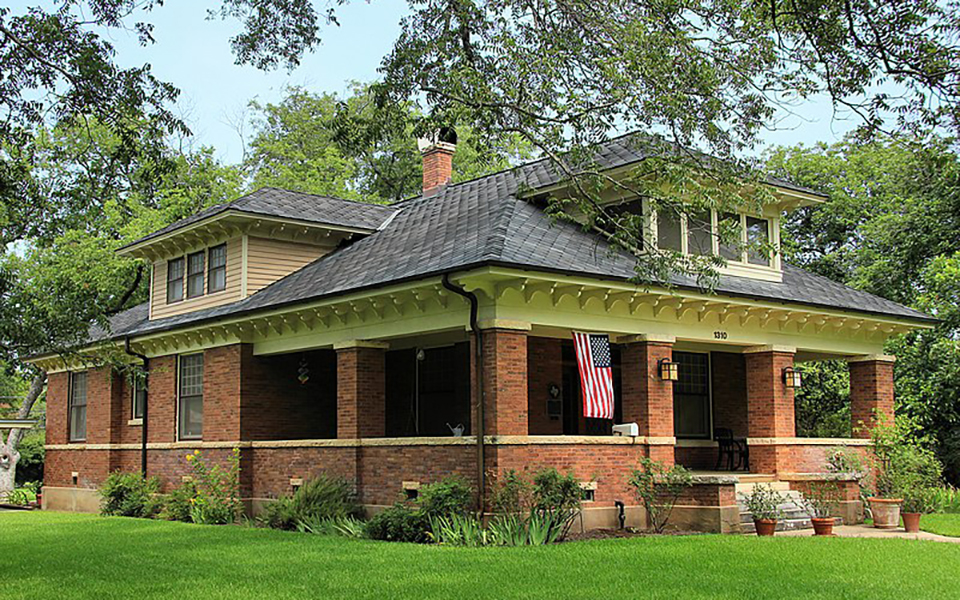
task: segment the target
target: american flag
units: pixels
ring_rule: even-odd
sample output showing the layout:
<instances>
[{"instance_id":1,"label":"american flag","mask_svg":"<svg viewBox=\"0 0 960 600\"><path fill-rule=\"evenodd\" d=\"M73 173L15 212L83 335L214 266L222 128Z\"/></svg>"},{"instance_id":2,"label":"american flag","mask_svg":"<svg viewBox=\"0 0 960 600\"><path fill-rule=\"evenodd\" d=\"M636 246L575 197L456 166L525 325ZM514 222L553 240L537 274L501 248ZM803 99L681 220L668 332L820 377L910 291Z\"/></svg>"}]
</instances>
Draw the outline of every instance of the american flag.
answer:
<instances>
[{"instance_id":1,"label":"american flag","mask_svg":"<svg viewBox=\"0 0 960 600\"><path fill-rule=\"evenodd\" d=\"M611 359L611 353L608 336L604 334L595 334L572 332L575 346L583 393L584 416L590 418L614 419L614 396Z\"/></svg>"}]
</instances>

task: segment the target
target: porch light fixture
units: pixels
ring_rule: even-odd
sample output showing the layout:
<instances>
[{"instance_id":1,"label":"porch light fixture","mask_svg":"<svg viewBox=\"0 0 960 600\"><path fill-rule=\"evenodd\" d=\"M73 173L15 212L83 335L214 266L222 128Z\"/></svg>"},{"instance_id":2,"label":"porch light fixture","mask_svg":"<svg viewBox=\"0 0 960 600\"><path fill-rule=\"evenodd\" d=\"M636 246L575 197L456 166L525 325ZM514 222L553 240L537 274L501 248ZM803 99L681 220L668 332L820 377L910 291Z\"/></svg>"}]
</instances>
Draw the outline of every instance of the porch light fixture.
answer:
<instances>
[{"instance_id":1,"label":"porch light fixture","mask_svg":"<svg viewBox=\"0 0 960 600\"><path fill-rule=\"evenodd\" d=\"M801 372L797 371L792 367L788 366L783 369L783 379L784 383L787 388L800 388L802 384Z\"/></svg>"},{"instance_id":2,"label":"porch light fixture","mask_svg":"<svg viewBox=\"0 0 960 600\"><path fill-rule=\"evenodd\" d=\"M668 381L678 381L678 364L672 361L668 358L664 358L658 361L659 373L661 380Z\"/></svg>"}]
</instances>

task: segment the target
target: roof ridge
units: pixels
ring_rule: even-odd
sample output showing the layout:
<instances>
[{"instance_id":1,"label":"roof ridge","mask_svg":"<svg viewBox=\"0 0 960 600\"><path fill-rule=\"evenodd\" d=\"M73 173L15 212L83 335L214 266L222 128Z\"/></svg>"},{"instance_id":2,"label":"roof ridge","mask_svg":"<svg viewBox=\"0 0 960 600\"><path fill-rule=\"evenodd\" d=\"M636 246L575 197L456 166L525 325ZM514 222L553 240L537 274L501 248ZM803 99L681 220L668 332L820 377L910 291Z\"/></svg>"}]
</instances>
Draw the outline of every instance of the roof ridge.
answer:
<instances>
[{"instance_id":1,"label":"roof ridge","mask_svg":"<svg viewBox=\"0 0 960 600\"><path fill-rule=\"evenodd\" d=\"M336 196L299 191L275 186L262 186L230 202L233 203L249 196L263 190L271 190L320 198L365 206L381 207L386 208L392 208L393 205L388 203L372 202L357 200L347 199Z\"/></svg>"}]
</instances>

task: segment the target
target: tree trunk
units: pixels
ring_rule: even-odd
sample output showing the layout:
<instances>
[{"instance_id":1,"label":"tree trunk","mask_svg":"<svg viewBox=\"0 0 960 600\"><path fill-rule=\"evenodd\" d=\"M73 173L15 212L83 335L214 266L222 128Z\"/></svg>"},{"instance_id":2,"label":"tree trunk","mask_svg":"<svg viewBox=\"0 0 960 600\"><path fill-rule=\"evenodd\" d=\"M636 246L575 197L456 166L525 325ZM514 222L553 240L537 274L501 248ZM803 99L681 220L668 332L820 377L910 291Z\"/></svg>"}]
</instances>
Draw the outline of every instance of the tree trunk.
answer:
<instances>
[{"instance_id":1,"label":"tree trunk","mask_svg":"<svg viewBox=\"0 0 960 600\"><path fill-rule=\"evenodd\" d=\"M0 500L4 500L8 494L14 490L15 484L16 467L20 457L18 447L25 430L21 429L11 429L4 443L0 447ZM17 414L17 419L25 419L29 417L33 407L43 390L46 382L46 377L45 373L39 373L34 378L27 396L24 400Z\"/></svg>"}]
</instances>

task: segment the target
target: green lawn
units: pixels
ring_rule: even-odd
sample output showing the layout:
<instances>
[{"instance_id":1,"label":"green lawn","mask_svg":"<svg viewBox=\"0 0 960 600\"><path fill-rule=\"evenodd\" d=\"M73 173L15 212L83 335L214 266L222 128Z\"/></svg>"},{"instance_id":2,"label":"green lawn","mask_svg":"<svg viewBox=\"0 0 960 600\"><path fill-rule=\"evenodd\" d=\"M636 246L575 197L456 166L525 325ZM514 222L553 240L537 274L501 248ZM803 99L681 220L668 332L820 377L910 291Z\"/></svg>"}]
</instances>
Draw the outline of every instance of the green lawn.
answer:
<instances>
[{"instance_id":1,"label":"green lawn","mask_svg":"<svg viewBox=\"0 0 960 600\"><path fill-rule=\"evenodd\" d=\"M706 536L641 538L571 543L548 547L468 549L369 542L237 527L219 527L53 513L0 512L0 598L257 598L544 598L552 600L571 598L960 598L960 545L902 540L784 538L764 539L748 536Z\"/></svg>"},{"instance_id":2,"label":"green lawn","mask_svg":"<svg viewBox=\"0 0 960 600\"><path fill-rule=\"evenodd\" d=\"M946 536L960 537L960 514L931 514L922 516L920 524L921 530Z\"/></svg>"}]
</instances>

